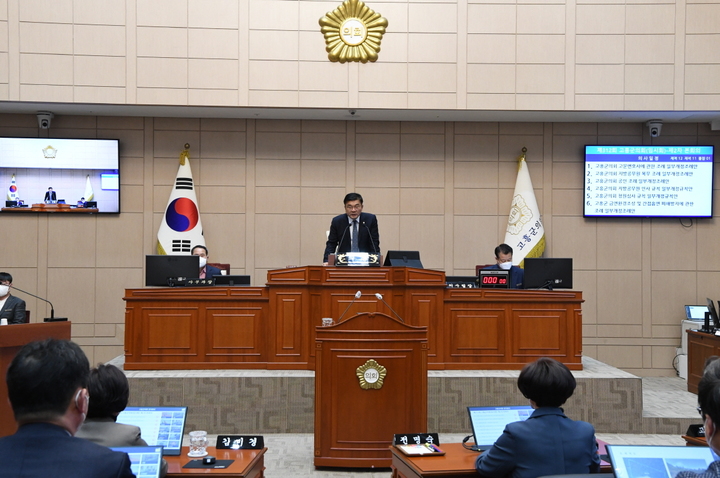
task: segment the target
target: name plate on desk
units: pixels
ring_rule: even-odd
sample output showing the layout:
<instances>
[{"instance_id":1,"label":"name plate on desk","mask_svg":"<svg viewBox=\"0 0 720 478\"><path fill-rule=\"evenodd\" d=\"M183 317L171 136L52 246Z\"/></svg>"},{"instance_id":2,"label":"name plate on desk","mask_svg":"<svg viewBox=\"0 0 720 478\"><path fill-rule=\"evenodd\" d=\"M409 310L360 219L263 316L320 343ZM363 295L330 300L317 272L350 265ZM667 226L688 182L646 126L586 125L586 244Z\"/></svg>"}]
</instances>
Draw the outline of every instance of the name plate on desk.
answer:
<instances>
[{"instance_id":1,"label":"name plate on desk","mask_svg":"<svg viewBox=\"0 0 720 478\"><path fill-rule=\"evenodd\" d=\"M335 266L380 266L380 255L360 252L355 253L351 253L337 254L335 262Z\"/></svg>"},{"instance_id":2,"label":"name plate on desk","mask_svg":"<svg viewBox=\"0 0 720 478\"><path fill-rule=\"evenodd\" d=\"M264 448L264 440L263 436L258 436L254 435L250 436L230 435L218 435L216 443L216 449L260 449Z\"/></svg>"},{"instance_id":3,"label":"name plate on desk","mask_svg":"<svg viewBox=\"0 0 720 478\"><path fill-rule=\"evenodd\" d=\"M437 445L440 444L439 437L438 433L417 433L415 434L395 434L393 444L397 446L398 445L421 444L433 444Z\"/></svg>"}]
</instances>

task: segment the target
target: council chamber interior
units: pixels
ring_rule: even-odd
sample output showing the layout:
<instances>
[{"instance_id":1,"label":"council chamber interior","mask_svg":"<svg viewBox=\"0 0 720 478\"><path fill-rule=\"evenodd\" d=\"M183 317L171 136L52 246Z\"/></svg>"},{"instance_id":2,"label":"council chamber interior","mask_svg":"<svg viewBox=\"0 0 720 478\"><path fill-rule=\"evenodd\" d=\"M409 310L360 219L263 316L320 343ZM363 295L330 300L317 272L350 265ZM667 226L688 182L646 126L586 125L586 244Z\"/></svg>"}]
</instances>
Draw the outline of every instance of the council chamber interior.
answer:
<instances>
[{"instance_id":1,"label":"council chamber interior","mask_svg":"<svg viewBox=\"0 0 720 478\"><path fill-rule=\"evenodd\" d=\"M13 274L13 285L51 301L58 316L69 318L71 336L95 363L125 364L133 296L146 289L146 256L157 254L157 237L186 143L209 262L229 265L229 275L249 276L250 285L196 289L175 287L168 294L192 301L210 289L227 291L221 308L243 308L240 323L208 328L207 319L188 319L185 341L202 325L203 343L170 343L207 349L210 340L246 350L268 345L275 355L221 369L212 365L171 371L154 368L125 370L131 384L131 404L189 406L186 431L266 436L265 474L272 477L273 435L281 444L288 434L308 445L300 459L312 470L315 410L315 329L326 315L337 319L359 288L363 294L351 312L374 311L394 315L374 294L378 292L411 326L428 326L426 429L397 431L438 433L456 442L471 432L466 406L526 403L515 387L518 368L473 369L465 351L489 346L485 337L501 337L467 297L481 289L446 286L445 277L477 277L477 267L495 263L494 248L504 240L523 147L545 233L544 258L572 258L571 319L550 326L576 360L578 389L565 408L570 417L590 421L603 441L683 444L681 437L698 419L687 352L702 334L702 320L687 321L685 307L720 300L720 258L715 254L717 170L711 174L709 217L589 217L585 212L585 146L719 146L720 96L717 81L718 5L690 1L678 7L660 3L608 5L579 1L571 5L488 2L365 2L388 22L375 61L331 61L318 21L343 2L187 1L180 5L139 0L114 0L101 9L87 4L39 1L9 3L0 16L0 115L0 137L118 140L119 213L3 212L0 238L6 246L2 269ZM377 215L382 255L390 251L419 251L423 286L392 275L355 278L334 297L321 259L331 218L343 212L342 196L354 190L364 195L364 211ZM16 173L18 194L36 204L49 185L73 190L71 205L83 191L85 178L60 173L32 186ZM51 312L46 302L17 292L31 311L30 323L40 325ZM505 330L502 342L511 349L526 329L516 327ZM2 187L9 188L13 171L2 169ZM53 115L44 128L37 113ZM135 328L130 336L141 339L146 330Z\"/></svg>"}]
</instances>

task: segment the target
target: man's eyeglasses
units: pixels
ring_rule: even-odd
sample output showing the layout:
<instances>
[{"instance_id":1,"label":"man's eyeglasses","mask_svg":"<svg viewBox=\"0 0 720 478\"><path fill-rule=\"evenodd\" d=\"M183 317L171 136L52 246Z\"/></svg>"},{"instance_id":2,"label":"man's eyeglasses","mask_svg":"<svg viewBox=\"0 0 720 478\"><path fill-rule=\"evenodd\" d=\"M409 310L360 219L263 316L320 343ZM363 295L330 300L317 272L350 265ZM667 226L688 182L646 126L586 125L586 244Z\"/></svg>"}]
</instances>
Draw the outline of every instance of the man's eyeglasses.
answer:
<instances>
[{"instance_id":1,"label":"man's eyeglasses","mask_svg":"<svg viewBox=\"0 0 720 478\"><path fill-rule=\"evenodd\" d=\"M345 208L349 210L357 210L362 209L363 206L361 205L346 205Z\"/></svg>"}]
</instances>

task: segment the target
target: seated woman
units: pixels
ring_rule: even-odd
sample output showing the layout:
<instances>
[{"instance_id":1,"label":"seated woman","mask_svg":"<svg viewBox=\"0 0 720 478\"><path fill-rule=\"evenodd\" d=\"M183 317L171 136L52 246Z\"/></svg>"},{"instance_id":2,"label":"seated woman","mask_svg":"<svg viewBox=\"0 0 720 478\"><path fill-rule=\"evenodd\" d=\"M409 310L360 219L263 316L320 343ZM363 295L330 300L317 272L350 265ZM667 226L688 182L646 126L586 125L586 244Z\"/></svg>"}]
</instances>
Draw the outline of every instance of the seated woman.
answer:
<instances>
[{"instance_id":1,"label":"seated woman","mask_svg":"<svg viewBox=\"0 0 720 478\"><path fill-rule=\"evenodd\" d=\"M529 401L535 410L527 420L508 424L503 433L491 448L477 458L476 467L479 474L491 478L510 476L514 478L534 478L546 475L594 473L599 471L599 459L593 425L588 423L569 419L560 407L574 392L576 382L570 370L563 364L553 359L543 357L525 366L518 377L518 388Z\"/></svg>"},{"instance_id":2,"label":"seated woman","mask_svg":"<svg viewBox=\"0 0 720 478\"><path fill-rule=\"evenodd\" d=\"M108 447L146 446L148 445L141 437L141 431L138 426L116 423L118 415L126 408L129 398L129 383L124 373L114 365L98 365L98 367L91 369L88 381L88 391L91 398L86 419L75 436ZM167 462L163 460L161 471L161 476L165 476L167 472Z\"/></svg>"}]
</instances>

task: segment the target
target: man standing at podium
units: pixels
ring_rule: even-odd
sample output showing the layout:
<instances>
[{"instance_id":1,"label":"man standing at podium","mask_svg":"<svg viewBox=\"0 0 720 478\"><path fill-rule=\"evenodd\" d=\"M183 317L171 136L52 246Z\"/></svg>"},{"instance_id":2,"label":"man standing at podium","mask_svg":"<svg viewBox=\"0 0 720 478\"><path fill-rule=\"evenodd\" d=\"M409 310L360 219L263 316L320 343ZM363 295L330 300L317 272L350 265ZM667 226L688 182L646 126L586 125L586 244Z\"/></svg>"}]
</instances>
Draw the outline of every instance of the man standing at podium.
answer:
<instances>
[{"instance_id":1,"label":"man standing at podium","mask_svg":"<svg viewBox=\"0 0 720 478\"><path fill-rule=\"evenodd\" d=\"M55 203L57 200L56 192L54 191L52 187L49 187L46 193L45 192L44 201L46 203Z\"/></svg>"},{"instance_id":2,"label":"man standing at podium","mask_svg":"<svg viewBox=\"0 0 720 478\"><path fill-rule=\"evenodd\" d=\"M495 248L495 256L497 263L485 268L492 270L509 270L510 288L517 289L523 288L524 272L522 268L512 265L513 249L508 245L503 243Z\"/></svg>"},{"instance_id":3,"label":"man standing at podium","mask_svg":"<svg viewBox=\"0 0 720 478\"><path fill-rule=\"evenodd\" d=\"M352 192L347 194L344 199L345 213L337 216L332 219L322 265L328 265L328 255L352 252L364 252L376 254L380 254L380 244L377 220L375 215L362 212L363 206L363 199L360 194Z\"/></svg>"},{"instance_id":4,"label":"man standing at podium","mask_svg":"<svg viewBox=\"0 0 720 478\"><path fill-rule=\"evenodd\" d=\"M16 297L11 295L9 291L13 280L11 274L4 272L0 272L0 319L7 319L8 324L21 324L25 323L26 307L25 301Z\"/></svg>"}]
</instances>

